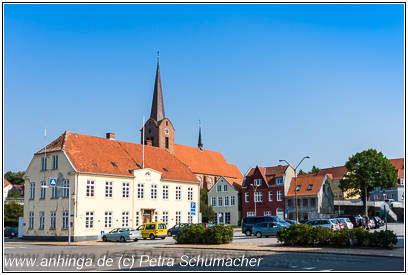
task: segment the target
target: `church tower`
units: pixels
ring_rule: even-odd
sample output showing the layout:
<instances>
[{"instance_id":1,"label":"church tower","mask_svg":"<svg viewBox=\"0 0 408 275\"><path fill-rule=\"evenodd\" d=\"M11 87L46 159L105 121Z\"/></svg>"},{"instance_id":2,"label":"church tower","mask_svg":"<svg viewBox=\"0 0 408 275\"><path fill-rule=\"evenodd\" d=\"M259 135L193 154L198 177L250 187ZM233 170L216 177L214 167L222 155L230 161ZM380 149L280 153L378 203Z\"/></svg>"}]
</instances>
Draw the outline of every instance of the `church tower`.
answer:
<instances>
[{"instance_id":1,"label":"church tower","mask_svg":"<svg viewBox=\"0 0 408 275\"><path fill-rule=\"evenodd\" d=\"M150 118L146 122L144 126L144 135L145 145L155 146L161 148L168 150L172 154L174 154L175 131L173 126L169 119L165 115L162 89L160 73L159 62L159 55L157 58L157 65L152 104ZM141 142L143 142L143 136L141 136Z\"/></svg>"}]
</instances>

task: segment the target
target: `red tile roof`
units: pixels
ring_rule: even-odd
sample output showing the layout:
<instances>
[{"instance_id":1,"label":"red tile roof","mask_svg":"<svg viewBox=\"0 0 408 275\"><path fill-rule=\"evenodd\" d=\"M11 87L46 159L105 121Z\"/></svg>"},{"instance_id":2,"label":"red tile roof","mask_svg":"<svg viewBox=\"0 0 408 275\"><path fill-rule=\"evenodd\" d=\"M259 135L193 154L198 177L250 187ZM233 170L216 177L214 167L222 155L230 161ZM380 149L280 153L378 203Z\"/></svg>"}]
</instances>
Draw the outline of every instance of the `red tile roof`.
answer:
<instances>
[{"instance_id":1,"label":"red tile roof","mask_svg":"<svg viewBox=\"0 0 408 275\"><path fill-rule=\"evenodd\" d=\"M403 178L404 178L404 158L401 158L397 159L389 159L389 160L394 167L395 167L398 172L398 179Z\"/></svg>"},{"instance_id":2,"label":"red tile roof","mask_svg":"<svg viewBox=\"0 0 408 275\"><path fill-rule=\"evenodd\" d=\"M2 188L6 188L7 186L12 185L8 180L4 178L4 187Z\"/></svg>"},{"instance_id":3,"label":"red tile roof","mask_svg":"<svg viewBox=\"0 0 408 275\"><path fill-rule=\"evenodd\" d=\"M301 185L300 190L296 192L296 196L316 195L320 189L321 184L325 175L307 174L305 175L301 175L297 176L296 183L296 185ZM292 178L288 192L287 196L295 196L295 178ZM311 190L307 190L309 186L309 185L313 185ZM330 174L328 175L332 178Z\"/></svg>"},{"instance_id":4,"label":"red tile roof","mask_svg":"<svg viewBox=\"0 0 408 275\"><path fill-rule=\"evenodd\" d=\"M288 168L288 165L282 166L283 165L279 165L277 166L269 167L265 167L266 169L266 176L283 177L287 168Z\"/></svg>"},{"instance_id":5,"label":"red tile roof","mask_svg":"<svg viewBox=\"0 0 408 275\"><path fill-rule=\"evenodd\" d=\"M58 138L46 146L48 152L60 150L64 150L77 171L102 174L108 174L126 176L132 176L130 169L141 169L138 165L142 165L142 145L138 144L92 136L74 133L66 131ZM151 168L162 173L162 179L195 182L199 183L197 179L189 168L176 157L165 150L156 147L148 146L144 146L145 150L145 168ZM44 153L43 149L35 154Z\"/></svg>"},{"instance_id":6,"label":"red tile roof","mask_svg":"<svg viewBox=\"0 0 408 275\"><path fill-rule=\"evenodd\" d=\"M201 150L197 148L185 145L175 144L175 156L187 165L194 173L201 174L213 175L218 176L223 176L227 178L233 178L235 182L241 185L243 177L236 165L227 163L222 154L218 152L207 150Z\"/></svg>"},{"instance_id":7,"label":"red tile roof","mask_svg":"<svg viewBox=\"0 0 408 275\"><path fill-rule=\"evenodd\" d=\"M332 174L334 180L335 179L342 179L347 172L347 170L345 166L339 166L337 167L325 168L320 170L317 174L322 176L326 174Z\"/></svg>"}]
</instances>

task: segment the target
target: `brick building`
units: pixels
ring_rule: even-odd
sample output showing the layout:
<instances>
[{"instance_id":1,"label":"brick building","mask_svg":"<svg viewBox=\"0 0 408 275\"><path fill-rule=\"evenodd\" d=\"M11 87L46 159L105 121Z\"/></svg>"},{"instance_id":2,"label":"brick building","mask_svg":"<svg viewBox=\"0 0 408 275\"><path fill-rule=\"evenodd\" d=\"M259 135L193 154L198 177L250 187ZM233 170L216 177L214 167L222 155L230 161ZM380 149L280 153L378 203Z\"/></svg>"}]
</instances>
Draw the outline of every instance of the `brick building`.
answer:
<instances>
[{"instance_id":1,"label":"brick building","mask_svg":"<svg viewBox=\"0 0 408 275\"><path fill-rule=\"evenodd\" d=\"M251 168L246 175L242 187L242 217L253 216L279 216L286 219L285 210L285 194L287 193L291 179L294 177L294 170L289 166L280 166L266 167L256 166L255 168Z\"/></svg>"}]
</instances>

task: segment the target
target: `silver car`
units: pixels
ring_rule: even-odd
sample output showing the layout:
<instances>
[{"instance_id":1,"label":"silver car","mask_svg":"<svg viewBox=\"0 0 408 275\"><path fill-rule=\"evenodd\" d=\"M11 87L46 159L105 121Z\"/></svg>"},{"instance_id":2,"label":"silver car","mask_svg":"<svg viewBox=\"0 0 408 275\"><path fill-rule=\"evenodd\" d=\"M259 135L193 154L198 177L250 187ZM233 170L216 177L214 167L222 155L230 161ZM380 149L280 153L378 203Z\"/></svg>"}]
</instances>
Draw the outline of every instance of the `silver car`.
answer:
<instances>
[{"instance_id":1,"label":"silver car","mask_svg":"<svg viewBox=\"0 0 408 275\"><path fill-rule=\"evenodd\" d=\"M140 231L136 231L135 229L131 228L116 228L114 229L108 233L104 234L102 237L103 242L110 241L116 241L125 242L129 240L137 241L138 239L142 239L142 235Z\"/></svg>"},{"instance_id":2,"label":"silver car","mask_svg":"<svg viewBox=\"0 0 408 275\"><path fill-rule=\"evenodd\" d=\"M349 219L350 218L337 218L337 220L341 220L339 221L346 225L346 228L351 229L353 229L354 226Z\"/></svg>"},{"instance_id":3,"label":"silver car","mask_svg":"<svg viewBox=\"0 0 408 275\"><path fill-rule=\"evenodd\" d=\"M341 229L336 219L317 219L315 220L310 220L305 223L306 224L312 225L314 227L318 227L318 226L322 227L326 227L331 229L334 230L339 230Z\"/></svg>"}]
</instances>

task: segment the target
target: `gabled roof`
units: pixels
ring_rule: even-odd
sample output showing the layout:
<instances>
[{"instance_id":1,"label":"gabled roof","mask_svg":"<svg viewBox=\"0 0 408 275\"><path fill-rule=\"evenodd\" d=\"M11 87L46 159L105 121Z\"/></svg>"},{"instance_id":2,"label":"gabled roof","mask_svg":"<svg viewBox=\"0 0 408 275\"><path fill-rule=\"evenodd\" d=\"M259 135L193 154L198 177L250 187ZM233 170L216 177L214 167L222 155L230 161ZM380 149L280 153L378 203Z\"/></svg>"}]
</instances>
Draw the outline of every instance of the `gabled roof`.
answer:
<instances>
[{"instance_id":1,"label":"gabled roof","mask_svg":"<svg viewBox=\"0 0 408 275\"><path fill-rule=\"evenodd\" d=\"M254 168L251 168L247 173L245 177L248 178L253 176L256 170L256 168L258 168L264 180L267 184L271 184L272 180L279 177L283 177L288 167L288 165L283 166L281 165L277 165L279 166L266 167L258 166Z\"/></svg>"},{"instance_id":2,"label":"gabled roof","mask_svg":"<svg viewBox=\"0 0 408 275\"><path fill-rule=\"evenodd\" d=\"M8 180L4 178L4 187L2 188L6 188L8 186L12 186L12 185Z\"/></svg>"},{"instance_id":3,"label":"gabled roof","mask_svg":"<svg viewBox=\"0 0 408 275\"><path fill-rule=\"evenodd\" d=\"M187 146L185 145L175 144L175 148L174 152L175 156L187 165L194 173L203 174L213 175L218 176L223 176L227 178L233 178L239 184L241 184L243 177L236 165L227 163L222 154L218 152L207 150L206 149L202 150L198 148Z\"/></svg>"},{"instance_id":4,"label":"gabled roof","mask_svg":"<svg viewBox=\"0 0 408 275\"><path fill-rule=\"evenodd\" d=\"M232 178L225 177L221 176L217 181L210 189L215 188L215 187L220 180L223 179L233 186L235 190L239 192L240 191L242 187L241 188L241 184L239 184Z\"/></svg>"},{"instance_id":5,"label":"gabled roof","mask_svg":"<svg viewBox=\"0 0 408 275\"><path fill-rule=\"evenodd\" d=\"M304 175L301 175L297 176L296 182L296 186L295 185L295 178L292 178L288 192L287 197L295 196L295 189L299 184L301 189L297 191L296 194L298 196L316 195L319 191L324 178L325 178L325 175L308 174ZM309 186L309 185L313 185L311 190L307 190ZM332 178L331 174L328 174L329 177Z\"/></svg>"},{"instance_id":6,"label":"gabled roof","mask_svg":"<svg viewBox=\"0 0 408 275\"><path fill-rule=\"evenodd\" d=\"M325 168L320 170L317 174L318 175L332 174L334 180L335 179L342 179L347 172L347 170L345 166L336 166L338 167Z\"/></svg>"},{"instance_id":7,"label":"gabled roof","mask_svg":"<svg viewBox=\"0 0 408 275\"><path fill-rule=\"evenodd\" d=\"M398 179L403 178L404 178L404 158L400 158L396 159L389 159L389 160L391 163L396 169L398 173Z\"/></svg>"},{"instance_id":8,"label":"gabled roof","mask_svg":"<svg viewBox=\"0 0 408 275\"><path fill-rule=\"evenodd\" d=\"M82 172L117 175L124 176L133 176L133 173L129 170L140 169L142 164L142 145L133 143L74 133L66 131L58 138L46 146L48 152L60 150L64 150L77 171ZM192 182L198 182L198 180L187 166L173 155L163 149L150 146L144 146L145 154L145 168L150 168L162 173L162 179ZM36 153L37 154L44 153L44 148Z\"/></svg>"}]
</instances>

